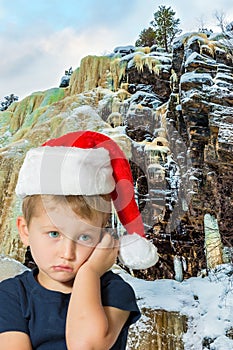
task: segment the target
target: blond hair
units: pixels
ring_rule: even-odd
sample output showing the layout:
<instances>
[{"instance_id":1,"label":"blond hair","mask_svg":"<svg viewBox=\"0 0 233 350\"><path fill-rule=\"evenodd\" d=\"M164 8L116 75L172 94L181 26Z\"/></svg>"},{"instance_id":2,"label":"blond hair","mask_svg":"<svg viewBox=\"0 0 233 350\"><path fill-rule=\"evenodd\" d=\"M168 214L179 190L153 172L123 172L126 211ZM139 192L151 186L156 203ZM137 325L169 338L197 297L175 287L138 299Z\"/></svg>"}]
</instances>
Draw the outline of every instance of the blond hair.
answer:
<instances>
[{"instance_id":1,"label":"blond hair","mask_svg":"<svg viewBox=\"0 0 233 350\"><path fill-rule=\"evenodd\" d=\"M76 214L82 218L90 219L91 220L98 215L103 215L103 227L106 225L109 219L111 210L111 198L109 194L104 195L95 195L91 196L73 195L64 196L62 195L36 195L28 196L23 199L22 208L23 215L28 226L33 216L38 216L37 211L43 203L48 203L49 200L54 204L68 205L73 211Z\"/></svg>"}]
</instances>

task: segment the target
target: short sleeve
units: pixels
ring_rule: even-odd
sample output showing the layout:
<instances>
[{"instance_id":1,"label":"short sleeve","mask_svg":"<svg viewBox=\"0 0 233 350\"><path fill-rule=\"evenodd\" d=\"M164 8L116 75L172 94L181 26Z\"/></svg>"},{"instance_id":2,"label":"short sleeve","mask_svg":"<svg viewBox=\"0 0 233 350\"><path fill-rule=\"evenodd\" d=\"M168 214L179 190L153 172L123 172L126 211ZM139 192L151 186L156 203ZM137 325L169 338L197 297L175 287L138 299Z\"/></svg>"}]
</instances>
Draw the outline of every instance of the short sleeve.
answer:
<instances>
[{"instance_id":1,"label":"short sleeve","mask_svg":"<svg viewBox=\"0 0 233 350\"><path fill-rule=\"evenodd\" d=\"M133 288L119 276L112 273L113 272L108 272L102 282L101 294L102 298L102 302L103 306L109 306L128 311L131 313L127 322L128 326L136 322L140 318L141 314L137 305L136 301L136 297Z\"/></svg>"},{"instance_id":2,"label":"short sleeve","mask_svg":"<svg viewBox=\"0 0 233 350\"><path fill-rule=\"evenodd\" d=\"M26 319L23 315L22 310L22 299L19 295L18 291L18 287L15 278L10 278L12 279L2 281L0 284L0 333L11 331L16 331L23 332L29 334L29 332Z\"/></svg>"}]
</instances>

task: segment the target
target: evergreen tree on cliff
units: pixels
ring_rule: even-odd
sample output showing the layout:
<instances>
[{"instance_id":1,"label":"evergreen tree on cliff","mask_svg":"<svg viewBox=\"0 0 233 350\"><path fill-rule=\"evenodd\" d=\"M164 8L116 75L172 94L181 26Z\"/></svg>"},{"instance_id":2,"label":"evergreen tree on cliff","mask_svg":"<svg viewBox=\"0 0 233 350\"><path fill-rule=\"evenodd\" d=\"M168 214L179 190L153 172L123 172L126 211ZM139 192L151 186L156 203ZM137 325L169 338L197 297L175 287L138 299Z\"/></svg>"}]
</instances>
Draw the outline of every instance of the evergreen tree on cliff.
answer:
<instances>
[{"instance_id":1,"label":"evergreen tree on cliff","mask_svg":"<svg viewBox=\"0 0 233 350\"><path fill-rule=\"evenodd\" d=\"M150 24L154 27L155 33L155 40L158 45L165 49L166 53L167 52L171 51L171 48L172 42L176 35L180 34L182 30L181 31L178 27L180 23L180 19L175 19L175 12L169 7L166 8L166 6L160 5L158 11L154 13L154 19Z\"/></svg>"},{"instance_id":2,"label":"evergreen tree on cliff","mask_svg":"<svg viewBox=\"0 0 233 350\"><path fill-rule=\"evenodd\" d=\"M11 94L8 96L3 97L5 98L5 101L3 101L0 103L1 107L0 105L0 111L4 111L14 102L18 100L18 96L13 95L15 94Z\"/></svg>"},{"instance_id":3,"label":"evergreen tree on cliff","mask_svg":"<svg viewBox=\"0 0 233 350\"><path fill-rule=\"evenodd\" d=\"M155 35L156 35L155 32L152 27L150 27L146 29L143 29L139 36L139 39L135 42L135 46L139 47L140 46L144 47L147 46L151 47L152 45L156 44Z\"/></svg>"}]
</instances>

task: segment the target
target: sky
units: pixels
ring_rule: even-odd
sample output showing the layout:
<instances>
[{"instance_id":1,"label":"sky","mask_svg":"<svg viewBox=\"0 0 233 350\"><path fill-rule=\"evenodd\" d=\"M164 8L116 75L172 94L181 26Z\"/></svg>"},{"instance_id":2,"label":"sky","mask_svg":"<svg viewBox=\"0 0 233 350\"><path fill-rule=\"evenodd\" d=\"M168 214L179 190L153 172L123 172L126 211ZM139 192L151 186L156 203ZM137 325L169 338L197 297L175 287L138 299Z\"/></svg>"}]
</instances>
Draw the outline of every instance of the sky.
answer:
<instances>
[{"instance_id":1,"label":"sky","mask_svg":"<svg viewBox=\"0 0 233 350\"><path fill-rule=\"evenodd\" d=\"M214 13L224 13L227 24L233 20L233 0L197 0L193 1L177 0L165 0L161 1L155 0L104 0L41 0L37 1L23 0L0 0L0 50L1 54L0 73L0 101L4 101L4 97L12 93L18 96L20 100L34 92L46 90L50 88L59 86L61 78L70 67L76 69L80 64L81 59L88 55L101 55L110 53L118 46L134 45L140 33L144 28L148 28L153 19L153 15L161 5L172 8L175 12L175 18L180 18L180 28L185 32L197 30L201 24L215 32L220 30L216 26L217 20Z\"/></svg>"}]
</instances>

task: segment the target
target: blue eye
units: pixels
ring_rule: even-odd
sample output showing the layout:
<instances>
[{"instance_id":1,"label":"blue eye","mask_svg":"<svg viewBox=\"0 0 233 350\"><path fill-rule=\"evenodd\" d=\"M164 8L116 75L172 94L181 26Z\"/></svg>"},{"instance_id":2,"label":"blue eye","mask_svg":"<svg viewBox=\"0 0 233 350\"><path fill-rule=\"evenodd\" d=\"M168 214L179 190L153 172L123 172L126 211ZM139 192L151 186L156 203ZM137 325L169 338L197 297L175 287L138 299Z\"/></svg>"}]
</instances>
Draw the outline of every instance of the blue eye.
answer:
<instances>
[{"instance_id":1,"label":"blue eye","mask_svg":"<svg viewBox=\"0 0 233 350\"><path fill-rule=\"evenodd\" d=\"M91 238L88 234L87 234L83 234L79 236L78 240L83 242L87 242L92 239Z\"/></svg>"},{"instance_id":2,"label":"blue eye","mask_svg":"<svg viewBox=\"0 0 233 350\"><path fill-rule=\"evenodd\" d=\"M49 233L49 237L54 238L58 238L59 236L59 232L55 231L50 231Z\"/></svg>"}]
</instances>

